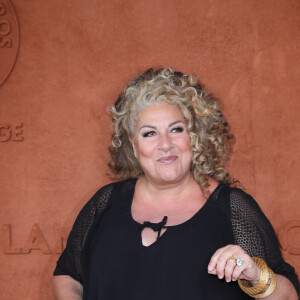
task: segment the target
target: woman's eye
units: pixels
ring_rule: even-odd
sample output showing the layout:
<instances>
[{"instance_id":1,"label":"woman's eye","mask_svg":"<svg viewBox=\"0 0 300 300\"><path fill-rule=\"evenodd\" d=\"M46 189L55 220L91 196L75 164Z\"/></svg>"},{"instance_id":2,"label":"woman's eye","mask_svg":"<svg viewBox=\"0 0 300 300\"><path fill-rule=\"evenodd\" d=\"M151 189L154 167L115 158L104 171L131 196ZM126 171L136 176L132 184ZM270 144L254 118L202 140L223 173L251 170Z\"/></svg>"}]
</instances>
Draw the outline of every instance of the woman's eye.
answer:
<instances>
[{"instance_id":1,"label":"woman's eye","mask_svg":"<svg viewBox=\"0 0 300 300\"><path fill-rule=\"evenodd\" d=\"M150 137L155 135L155 131L148 131L144 133L141 135L144 137Z\"/></svg>"},{"instance_id":2,"label":"woman's eye","mask_svg":"<svg viewBox=\"0 0 300 300\"><path fill-rule=\"evenodd\" d=\"M171 131L173 133L179 132L177 133L179 133L184 131L185 130L181 127L174 127L176 128L172 128Z\"/></svg>"}]
</instances>

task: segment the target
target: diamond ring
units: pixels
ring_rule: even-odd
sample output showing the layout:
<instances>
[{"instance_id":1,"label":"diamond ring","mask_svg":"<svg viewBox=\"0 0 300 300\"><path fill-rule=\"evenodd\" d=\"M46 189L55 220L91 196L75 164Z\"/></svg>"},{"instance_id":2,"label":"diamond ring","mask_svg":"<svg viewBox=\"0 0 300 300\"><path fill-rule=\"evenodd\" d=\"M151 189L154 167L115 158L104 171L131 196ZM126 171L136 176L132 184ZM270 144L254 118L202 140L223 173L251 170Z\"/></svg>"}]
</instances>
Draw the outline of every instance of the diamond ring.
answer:
<instances>
[{"instance_id":1,"label":"diamond ring","mask_svg":"<svg viewBox=\"0 0 300 300\"><path fill-rule=\"evenodd\" d=\"M244 259L240 257L237 258L233 256L231 257L234 261L235 260L237 266L240 267L244 264Z\"/></svg>"}]
</instances>

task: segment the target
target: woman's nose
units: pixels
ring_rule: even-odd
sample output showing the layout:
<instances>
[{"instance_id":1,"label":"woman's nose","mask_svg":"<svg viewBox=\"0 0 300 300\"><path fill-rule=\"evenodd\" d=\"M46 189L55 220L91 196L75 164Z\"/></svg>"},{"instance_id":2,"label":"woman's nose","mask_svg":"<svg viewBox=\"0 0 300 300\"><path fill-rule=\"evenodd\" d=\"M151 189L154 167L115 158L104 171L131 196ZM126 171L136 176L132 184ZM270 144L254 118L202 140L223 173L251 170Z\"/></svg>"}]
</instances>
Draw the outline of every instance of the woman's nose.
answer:
<instances>
[{"instance_id":1,"label":"woman's nose","mask_svg":"<svg viewBox=\"0 0 300 300\"><path fill-rule=\"evenodd\" d=\"M167 134L161 134L159 138L159 150L163 150L164 152L168 152L169 150L173 148L171 137Z\"/></svg>"}]
</instances>

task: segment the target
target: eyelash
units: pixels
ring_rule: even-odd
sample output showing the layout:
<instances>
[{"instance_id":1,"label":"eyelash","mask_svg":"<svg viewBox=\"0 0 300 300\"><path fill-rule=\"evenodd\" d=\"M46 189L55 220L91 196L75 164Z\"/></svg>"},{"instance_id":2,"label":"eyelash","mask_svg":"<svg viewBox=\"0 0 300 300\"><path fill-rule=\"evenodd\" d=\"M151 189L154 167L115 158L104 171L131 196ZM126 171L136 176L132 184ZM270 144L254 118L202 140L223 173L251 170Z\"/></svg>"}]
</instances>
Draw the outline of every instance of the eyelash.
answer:
<instances>
[{"instance_id":1,"label":"eyelash","mask_svg":"<svg viewBox=\"0 0 300 300\"><path fill-rule=\"evenodd\" d=\"M142 136L145 137L153 136L155 133L155 131L148 131L144 133L143 132Z\"/></svg>"},{"instance_id":2,"label":"eyelash","mask_svg":"<svg viewBox=\"0 0 300 300\"><path fill-rule=\"evenodd\" d=\"M172 128L171 131L172 133L175 129L176 131L177 132L183 132L184 130L182 127L178 126L179 127Z\"/></svg>"},{"instance_id":3,"label":"eyelash","mask_svg":"<svg viewBox=\"0 0 300 300\"><path fill-rule=\"evenodd\" d=\"M178 126L179 127L172 128L170 132L175 133L173 132L177 133L180 133L184 131L184 129L182 127ZM155 135L156 132L154 131L148 131L142 134L143 137L150 137L154 135Z\"/></svg>"}]
</instances>

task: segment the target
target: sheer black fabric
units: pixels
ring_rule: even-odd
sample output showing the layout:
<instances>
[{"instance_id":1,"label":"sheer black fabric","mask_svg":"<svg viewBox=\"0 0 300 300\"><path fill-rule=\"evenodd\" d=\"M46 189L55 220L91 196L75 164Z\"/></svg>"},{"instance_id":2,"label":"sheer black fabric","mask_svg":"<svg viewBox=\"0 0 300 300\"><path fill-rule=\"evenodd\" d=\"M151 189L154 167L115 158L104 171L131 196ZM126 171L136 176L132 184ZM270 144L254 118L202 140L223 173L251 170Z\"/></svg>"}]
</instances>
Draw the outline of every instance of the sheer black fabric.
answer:
<instances>
[{"instance_id":1,"label":"sheer black fabric","mask_svg":"<svg viewBox=\"0 0 300 300\"><path fill-rule=\"evenodd\" d=\"M96 222L101 216L104 211L111 196L112 191L114 186L113 184L109 184L98 190L92 198L86 204L80 212L77 218L69 235L66 247L59 259L57 263L57 266L54 272L54 275L68 275L78 281L82 283L82 259L83 251L88 235L92 232L93 226L95 226Z\"/></svg>"},{"instance_id":2,"label":"sheer black fabric","mask_svg":"<svg viewBox=\"0 0 300 300\"><path fill-rule=\"evenodd\" d=\"M239 189L229 187L222 183L215 190L202 208L189 220L185 223L170 227L156 242L155 248L141 247L140 225L132 219L130 209L136 180L129 180L108 185L99 190L85 206L78 216L68 239L67 246L57 263L54 275L68 275L83 283L84 291L84 299L140 299L190 299L219 299L219 294L224 299L250 299L247 295L242 293L235 283L228 284L212 275L207 275L207 265L210 257L217 249L230 243L238 244L251 256L262 257L275 272L288 278L293 283L299 294L299 283L293 268L283 260L279 249L279 245L272 226L251 196Z\"/></svg>"},{"instance_id":3,"label":"sheer black fabric","mask_svg":"<svg viewBox=\"0 0 300 300\"><path fill-rule=\"evenodd\" d=\"M294 273L294 269L288 264L283 261L278 242L273 228L269 221L263 213L255 200L249 195L238 189L232 189L230 194L231 214L232 227L236 244L240 245L250 256L260 257L266 261L268 265L275 273L283 275L291 280L294 286L299 290L299 282L296 276L290 276Z\"/></svg>"}]
</instances>

